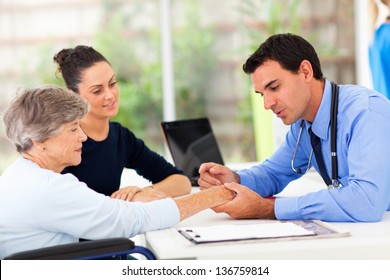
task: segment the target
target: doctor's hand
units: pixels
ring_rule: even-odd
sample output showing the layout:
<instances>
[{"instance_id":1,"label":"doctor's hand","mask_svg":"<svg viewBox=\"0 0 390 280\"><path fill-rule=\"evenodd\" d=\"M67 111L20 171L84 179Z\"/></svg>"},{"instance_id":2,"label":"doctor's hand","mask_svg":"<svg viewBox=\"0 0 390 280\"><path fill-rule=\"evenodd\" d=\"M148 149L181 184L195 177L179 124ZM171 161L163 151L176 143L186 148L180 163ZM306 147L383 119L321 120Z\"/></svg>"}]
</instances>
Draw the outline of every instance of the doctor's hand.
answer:
<instances>
[{"instance_id":1,"label":"doctor's hand","mask_svg":"<svg viewBox=\"0 0 390 280\"><path fill-rule=\"evenodd\" d=\"M237 183L225 183L224 185L227 189L231 190L236 193L235 198L231 201L219 206L212 208L215 212L219 213L224 212L230 216L235 219L255 218L264 219L276 219L274 211L274 200L268 199L262 197L258 194L250 189L244 186Z\"/></svg>"},{"instance_id":2,"label":"doctor's hand","mask_svg":"<svg viewBox=\"0 0 390 280\"><path fill-rule=\"evenodd\" d=\"M240 181L238 174L237 174L232 171L227 167L213 162L204 163L200 166L199 170L200 178L198 179L199 189L204 190L213 186L220 185L227 183L234 182L239 183Z\"/></svg>"}]
</instances>

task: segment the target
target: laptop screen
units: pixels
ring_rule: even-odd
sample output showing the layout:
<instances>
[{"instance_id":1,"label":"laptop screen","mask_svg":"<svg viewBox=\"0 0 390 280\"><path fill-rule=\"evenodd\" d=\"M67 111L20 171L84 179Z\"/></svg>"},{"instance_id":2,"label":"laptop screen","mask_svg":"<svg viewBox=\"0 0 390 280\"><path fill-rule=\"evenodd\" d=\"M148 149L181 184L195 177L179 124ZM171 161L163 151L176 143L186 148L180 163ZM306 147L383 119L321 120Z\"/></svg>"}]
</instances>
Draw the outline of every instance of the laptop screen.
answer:
<instances>
[{"instance_id":1,"label":"laptop screen","mask_svg":"<svg viewBox=\"0 0 390 280\"><path fill-rule=\"evenodd\" d=\"M212 131L210 121L206 118L182 120L167 122L161 122L161 126L165 141L171 154L173 160L176 167L182 170L188 177L193 178L199 177L198 171L201 164L205 162L214 162L224 164L216 139Z\"/></svg>"}]
</instances>

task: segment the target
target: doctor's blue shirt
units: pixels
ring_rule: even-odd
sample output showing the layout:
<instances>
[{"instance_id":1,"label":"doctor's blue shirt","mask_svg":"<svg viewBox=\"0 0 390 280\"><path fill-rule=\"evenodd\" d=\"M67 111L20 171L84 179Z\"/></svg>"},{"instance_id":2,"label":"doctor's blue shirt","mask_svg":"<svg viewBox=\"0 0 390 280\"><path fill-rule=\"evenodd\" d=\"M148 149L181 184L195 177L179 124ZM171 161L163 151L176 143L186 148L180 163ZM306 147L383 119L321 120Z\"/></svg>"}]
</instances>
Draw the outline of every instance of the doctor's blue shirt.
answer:
<instances>
[{"instance_id":1,"label":"doctor's blue shirt","mask_svg":"<svg viewBox=\"0 0 390 280\"><path fill-rule=\"evenodd\" d=\"M325 189L302 196L294 197L277 198L275 202L275 214L278 220L308 219L330 221L365 222L372 222L381 220L383 213L390 208L390 102L381 94L363 87L354 85L340 85L337 120L337 151L339 179L342 187L332 190ZM303 176L294 172L291 167L291 161L300 128L300 119L289 127L290 128L283 143L270 158L260 164L238 172L242 184L248 187L264 197L280 193L288 183ZM301 169L303 174L306 170L309 158L312 149L308 130L311 126L313 131L321 139L322 151L328 175L331 179L330 124L331 99L332 93L330 81L326 81L322 101L313 123L305 122L294 162L294 166ZM314 154L310 163L319 172Z\"/></svg>"}]
</instances>

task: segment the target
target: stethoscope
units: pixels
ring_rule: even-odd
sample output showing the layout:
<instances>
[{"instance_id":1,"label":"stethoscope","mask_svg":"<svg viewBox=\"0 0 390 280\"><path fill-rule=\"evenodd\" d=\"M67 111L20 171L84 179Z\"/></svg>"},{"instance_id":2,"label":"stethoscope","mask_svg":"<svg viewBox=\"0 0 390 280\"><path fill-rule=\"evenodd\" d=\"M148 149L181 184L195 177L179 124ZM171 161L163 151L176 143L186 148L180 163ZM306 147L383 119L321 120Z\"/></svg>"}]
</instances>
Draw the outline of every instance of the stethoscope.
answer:
<instances>
[{"instance_id":1,"label":"stethoscope","mask_svg":"<svg viewBox=\"0 0 390 280\"><path fill-rule=\"evenodd\" d=\"M331 81L332 88L331 111L330 116L330 120L331 152L332 176L331 182L333 183L327 187L330 190L339 187L340 183L338 179L338 173L337 150L336 144L337 128L337 122L338 100L339 90L338 85ZM294 168L294 161L297 151L301 137L302 132L305 120L301 120L300 124L300 128L297 139L291 162L291 166L294 172L299 174L303 174L300 168ZM305 173L309 170L313 153L313 149L312 148L309 158L307 166Z\"/></svg>"}]
</instances>

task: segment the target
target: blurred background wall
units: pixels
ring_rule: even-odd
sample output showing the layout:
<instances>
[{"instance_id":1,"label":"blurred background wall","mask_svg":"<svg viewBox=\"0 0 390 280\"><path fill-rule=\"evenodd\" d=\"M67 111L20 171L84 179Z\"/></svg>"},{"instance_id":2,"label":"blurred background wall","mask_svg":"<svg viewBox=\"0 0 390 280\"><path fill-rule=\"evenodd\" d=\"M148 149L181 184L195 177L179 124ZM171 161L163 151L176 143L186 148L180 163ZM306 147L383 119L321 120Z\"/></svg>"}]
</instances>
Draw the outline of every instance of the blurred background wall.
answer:
<instances>
[{"instance_id":1,"label":"blurred background wall","mask_svg":"<svg viewBox=\"0 0 390 280\"><path fill-rule=\"evenodd\" d=\"M209 117L226 162L237 162L262 160L256 150L253 115L253 108L261 110L262 100L254 108L250 80L241 70L244 61L269 35L282 32L292 32L303 36L315 46L319 54L326 77L339 83L356 83L355 58L355 13L353 0L172 0L168 2L170 15L176 119L203 117ZM121 91L121 102L120 113L115 119L132 130L152 148L164 154L164 145L158 123L163 119L163 100L161 42L161 0L85 0L81 1L65 0L0 0L0 112L4 109L19 87L40 85L50 83L62 85L61 77L56 77L53 55L61 49L82 44L93 46L110 60L116 72ZM268 115L271 128L257 133L262 133L273 142L266 152L271 152L283 139L283 135L287 128L279 121ZM0 173L17 155L4 136L4 126L0 124Z\"/></svg>"}]
</instances>

